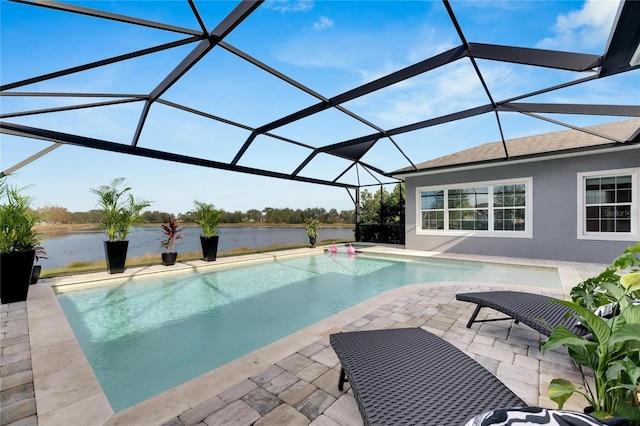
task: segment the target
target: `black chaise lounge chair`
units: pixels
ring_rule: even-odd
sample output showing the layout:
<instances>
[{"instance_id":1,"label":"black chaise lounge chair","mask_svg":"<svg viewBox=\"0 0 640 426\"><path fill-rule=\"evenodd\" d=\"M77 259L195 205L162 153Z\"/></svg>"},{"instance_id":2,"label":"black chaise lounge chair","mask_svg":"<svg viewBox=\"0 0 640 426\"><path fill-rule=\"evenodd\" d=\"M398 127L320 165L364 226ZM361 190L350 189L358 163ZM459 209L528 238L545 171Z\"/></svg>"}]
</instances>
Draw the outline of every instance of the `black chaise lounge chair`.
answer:
<instances>
[{"instance_id":1,"label":"black chaise lounge chair","mask_svg":"<svg viewBox=\"0 0 640 426\"><path fill-rule=\"evenodd\" d=\"M515 320L516 323L520 322L549 337L554 328L559 325L563 325L576 334L583 336L589 334L588 330L580 325L572 310L560 304L552 302L559 300L552 297L536 294L513 291L494 291L490 292L461 293L456 295L457 300L478 304L467 324L467 328L471 327L473 323L504 320ZM508 318L496 318L479 320L475 318L482 307L488 307L505 314Z\"/></svg>"},{"instance_id":2,"label":"black chaise lounge chair","mask_svg":"<svg viewBox=\"0 0 640 426\"><path fill-rule=\"evenodd\" d=\"M345 380L349 382L365 425L422 425L439 426L517 424L557 424L577 426L630 426L627 419L617 417L605 420L599 420L582 413L546 409L539 407L529 407L485 368L450 343L420 328L391 329L347 332L330 334L330 343L342 364L338 387L342 391Z\"/></svg>"},{"instance_id":3,"label":"black chaise lounge chair","mask_svg":"<svg viewBox=\"0 0 640 426\"><path fill-rule=\"evenodd\" d=\"M478 414L500 407L526 406L527 405L486 369L450 343L420 328L402 328L382 330L360 331L330 334L330 342L342 365L338 387L342 391L345 378L350 384L365 425L461 425Z\"/></svg>"}]
</instances>

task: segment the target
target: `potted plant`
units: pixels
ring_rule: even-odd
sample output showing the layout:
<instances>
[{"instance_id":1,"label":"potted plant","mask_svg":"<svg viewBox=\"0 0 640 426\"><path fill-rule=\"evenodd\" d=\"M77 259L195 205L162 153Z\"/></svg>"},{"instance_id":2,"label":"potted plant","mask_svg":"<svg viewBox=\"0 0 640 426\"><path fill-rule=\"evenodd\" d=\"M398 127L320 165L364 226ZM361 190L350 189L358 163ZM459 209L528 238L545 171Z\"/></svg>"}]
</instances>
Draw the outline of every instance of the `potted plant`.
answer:
<instances>
[{"instance_id":1,"label":"potted plant","mask_svg":"<svg viewBox=\"0 0 640 426\"><path fill-rule=\"evenodd\" d=\"M130 193L131 187L119 188L125 178L116 178L108 185L103 185L90 191L98 196L98 206L103 214L101 224L108 240L103 242L108 271L111 274L124 272L128 245L127 235L131 232L131 227L141 222L141 211L150 205L148 201L136 198Z\"/></svg>"},{"instance_id":2,"label":"potted plant","mask_svg":"<svg viewBox=\"0 0 640 426\"><path fill-rule=\"evenodd\" d=\"M161 241L161 245L166 249L166 253L162 253L162 264L166 266L170 266L175 264L177 259L177 254L175 251L175 243L177 239L183 238L182 232L185 229L178 226L178 221L172 216L168 216L168 223L161 225L162 231L166 238Z\"/></svg>"},{"instance_id":3,"label":"potted plant","mask_svg":"<svg viewBox=\"0 0 640 426\"><path fill-rule=\"evenodd\" d=\"M223 214L223 210L219 210L215 209L214 205L205 203L195 200L194 203L196 207L196 221L200 226L202 230L202 234L200 237L201 245L203 256L203 260L208 261L216 261L219 238L217 234L217 226Z\"/></svg>"},{"instance_id":4,"label":"potted plant","mask_svg":"<svg viewBox=\"0 0 640 426\"><path fill-rule=\"evenodd\" d=\"M35 253L35 261L33 266L31 275L30 284L36 284L40 277L41 273L42 265L36 263L41 259L48 259L47 254L45 250L42 246L38 245L38 246L34 247Z\"/></svg>"},{"instance_id":5,"label":"potted plant","mask_svg":"<svg viewBox=\"0 0 640 426\"><path fill-rule=\"evenodd\" d=\"M541 343L541 353L545 352L564 345L581 374L582 382L579 387L565 379L558 378L552 380L547 395L561 407L574 392L583 395L589 404L588 410L594 417L603 418L611 415L629 419L634 424L640 424L640 410L636 395L640 390L639 384L640 378L640 304L633 298L640 290L640 273L632 266L631 272L621 275L615 283L608 279L597 283L594 279L588 280L587 286L593 286L592 291L599 293L598 297L590 296L590 300L613 301L616 307L614 314L607 318L599 316L590 309L575 301L557 301L575 312L581 324L589 330L590 334L583 336L576 335L563 326L556 327L549 338ZM640 243L627 249L624 255L616 259L611 268L621 265L639 265L638 260L634 253L640 252ZM586 283L581 283L577 287L584 289ZM573 294L581 293L574 288ZM612 276L607 272L606 277Z\"/></svg>"},{"instance_id":6,"label":"potted plant","mask_svg":"<svg viewBox=\"0 0 640 426\"><path fill-rule=\"evenodd\" d=\"M35 248L39 243L38 234L35 228L37 217L30 207L33 198L22 194L23 189L7 185L4 176L0 181L0 223L0 296L2 304L25 301L27 297L35 255Z\"/></svg>"},{"instance_id":7,"label":"potted plant","mask_svg":"<svg viewBox=\"0 0 640 426\"><path fill-rule=\"evenodd\" d=\"M312 217L306 220L306 232L309 238L309 243L310 241L311 248L315 248L317 240L318 234L318 226L319 222L318 219Z\"/></svg>"}]
</instances>

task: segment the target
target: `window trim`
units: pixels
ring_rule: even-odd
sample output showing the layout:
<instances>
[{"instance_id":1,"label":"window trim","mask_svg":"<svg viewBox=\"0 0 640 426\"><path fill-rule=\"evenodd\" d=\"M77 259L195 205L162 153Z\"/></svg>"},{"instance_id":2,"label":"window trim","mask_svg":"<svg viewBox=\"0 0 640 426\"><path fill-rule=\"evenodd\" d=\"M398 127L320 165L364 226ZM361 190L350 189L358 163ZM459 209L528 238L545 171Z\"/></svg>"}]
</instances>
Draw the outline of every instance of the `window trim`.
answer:
<instances>
[{"instance_id":1,"label":"window trim","mask_svg":"<svg viewBox=\"0 0 640 426\"><path fill-rule=\"evenodd\" d=\"M640 168L627 168L623 169L601 170L577 173L577 239L588 240L629 241L636 241L639 239L640 205L640 186L639 182ZM632 187L631 216L631 232L627 233L617 232L587 232L585 220L586 193L584 185L586 179L596 177L614 177L622 175L631 175Z\"/></svg>"},{"instance_id":2,"label":"window trim","mask_svg":"<svg viewBox=\"0 0 640 426\"><path fill-rule=\"evenodd\" d=\"M416 188L416 204L415 208L416 220L416 235L461 236L504 238L533 238L533 177L529 177L484 181L468 182L431 186L421 186ZM490 228L493 228L494 211L493 202L493 186L516 184L521 183L525 184L526 189L525 202L525 231L481 230L452 230L446 229L442 230L426 229L422 229L421 191L437 191L442 190L446 194L448 190L482 186L488 186L490 193L489 199L491 204L488 217ZM445 216L444 218L446 226L448 227L448 217L449 209L445 207L444 211ZM445 197L445 205L446 207L446 195Z\"/></svg>"}]
</instances>

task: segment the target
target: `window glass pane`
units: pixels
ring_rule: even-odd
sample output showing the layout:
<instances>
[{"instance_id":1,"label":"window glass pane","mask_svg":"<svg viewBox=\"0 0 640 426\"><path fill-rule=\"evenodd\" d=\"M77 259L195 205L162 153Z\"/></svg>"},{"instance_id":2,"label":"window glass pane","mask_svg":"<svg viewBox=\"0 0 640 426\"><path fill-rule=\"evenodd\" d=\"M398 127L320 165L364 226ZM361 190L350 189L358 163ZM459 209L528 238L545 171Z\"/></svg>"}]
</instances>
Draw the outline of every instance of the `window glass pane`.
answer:
<instances>
[{"instance_id":1,"label":"window glass pane","mask_svg":"<svg viewBox=\"0 0 640 426\"><path fill-rule=\"evenodd\" d=\"M590 232L599 232L599 220L587 220L586 223L586 230Z\"/></svg>"},{"instance_id":2,"label":"window glass pane","mask_svg":"<svg viewBox=\"0 0 640 426\"><path fill-rule=\"evenodd\" d=\"M616 210L614 206L601 206L600 209L600 217L604 219L612 219L616 217Z\"/></svg>"},{"instance_id":3,"label":"window glass pane","mask_svg":"<svg viewBox=\"0 0 640 426\"><path fill-rule=\"evenodd\" d=\"M443 201L444 191L422 191L421 194L421 209L425 210L430 209L440 209L444 208Z\"/></svg>"},{"instance_id":4,"label":"window glass pane","mask_svg":"<svg viewBox=\"0 0 640 426\"><path fill-rule=\"evenodd\" d=\"M620 176L616 177L616 184L618 189L631 188L632 180L632 179L631 175L627 175L625 176Z\"/></svg>"},{"instance_id":5,"label":"window glass pane","mask_svg":"<svg viewBox=\"0 0 640 426\"><path fill-rule=\"evenodd\" d=\"M602 202L604 198L603 196L603 192L599 191L592 190L586 192L586 203L589 204L597 204Z\"/></svg>"},{"instance_id":6,"label":"window glass pane","mask_svg":"<svg viewBox=\"0 0 640 426\"><path fill-rule=\"evenodd\" d=\"M586 218L599 218L599 214L600 210L599 207L595 206L591 206L593 207L587 207L586 210Z\"/></svg>"},{"instance_id":7,"label":"window glass pane","mask_svg":"<svg viewBox=\"0 0 640 426\"><path fill-rule=\"evenodd\" d=\"M611 219L610 220L604 219L603 218L600 222L600 232L615 232L615 220Z\"/></svg>"},{"instance_id":8,"label":"window glass pane","mask_svg":"<svg viewBox=\"0 0 640 426\"><path fill-rule=\"evenodd\" d=\"M504 206L504 195L502 194L496 194L494 191L493 203L494 207L500 207Z\"/></svg>"},{"instance_id":9,"label":"window glass pane","mask_svg":"<svg viewBox=\"0 0 640 426\"><path fill-rule=\"evenodd\" d=\"M615 211L615 217L618 219L630 219L631 217L631 206L626 205L628 206L618 206Z\"/></svg>"},{"instance_id":10,"label":"window glass pane","mask_svg":"<svg viewBox=\"0 0 640 426\"><path fill-rule=\"evenodd\" d=\"M588 191L598 191L600 188L600 179L598 178L588 178L590 179L586 179L585 188Z\"/></svg>"},{"instance_id":11,"label":"window glass pane","mask_svg":"<svg viewBox=\"0 0 640 426\"><path fill-rule=\"evenodd\" d=\"M616 191L614 190L606 190L608 191L604 191L604 196L605 200L602 202L612 204L616 202L615 195L616 197Z\"/></svg>"},{"instance_id":12,"label":"window glass pane","mask_svg":"<svg viewBox=\"0 0 640 426\"><path fill-rule=\"evenodd\" d=\"M505 194L504 205L508 207L513 206L514 206L514 198L513 194L507 194L506 196Z\"/></svg>"},{"instance_id":13,"label":"window glass pane","mask_svg":"<svg viewBox=\"0 0 640 426\"><path fill-rule=\"evenodd\" d=\"M617 202L620 203L628 203L632 202L632 191L630 190L620 190L620 188L617 192Z\"/></svg>"},{"instance_id":14,"label":"window glass pane","mask_svg":"<svg viewBox=\"0 0 640 426\"><path fill-rule=\"evenodd\" d=\"M526 196L525 185L523 184L516 184L518 185L514 185L514 206L525 206L526 204Z\"/></svg>"},{"instance_id":15,"label":"window glass pane","mask_svg":"<svg viewBox=\"0 0 640 426\"><path fill-rule=\"evenodd\" d=\"M614 177L608 177L604 178L601 178L601 182L600 183L601 189L613 189L615 188L615 184L616 178Z\"/></svg>"},{"instance_id":16,"label":"window glass pane","mask_svg":"<svg viewBox=\"0 0 640 426\"><path fill-rule=\"evenodd\" d=\"M444 229L444 224L443 220L444 216L444 211L427 211L422 213L422 229Z\"/></svg>"},{"instance_id":17,"label":"window glass pane","mask_svg":"<svg viewBox=\"0 0 640 426\"><path fill-rule=\"evenodd\" d=\"M460 207L466 208L471 207L487 207L488 203L488 187L475 187L466 190L466 205Z\"/></svg>"},{"instance_id":18,"label":"window glass pane","mask_svg":"<svg viewBox=\"0 0 640 426\"><path fill-rule=\"evenodd\" d=\"M616 232L631 232L631 221L628 219L621 219L617 221Z\"/></svg>"}]
</instances>

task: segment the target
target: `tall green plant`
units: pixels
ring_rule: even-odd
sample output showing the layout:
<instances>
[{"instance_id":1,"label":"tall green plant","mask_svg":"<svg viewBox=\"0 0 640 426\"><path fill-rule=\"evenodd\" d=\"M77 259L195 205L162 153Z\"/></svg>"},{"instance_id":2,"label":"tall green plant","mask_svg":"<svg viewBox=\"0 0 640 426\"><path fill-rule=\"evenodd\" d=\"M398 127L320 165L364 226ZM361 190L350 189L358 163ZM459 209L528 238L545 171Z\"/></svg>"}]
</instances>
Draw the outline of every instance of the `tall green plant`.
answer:
<instances>
[{"instance_id":1,"label":"tall green plant","mask_svg":"<svg viewBox=\"0 0 640 426\"><path fill-rule=\"evenodd\" d=\"M209 204L195 200L194 202L196 209L196 221L200 226L205 237L211 237L217 234L217 226L224 212L223 210L217 210L213 204Z\"/></svg>"},{"instance_id":2,"label":"tall green plant","mask_svg":"<svg viewBox=\"0 0 640 426\"><path fill-rule=\"evenodd\" d=\"M21 188L8 185L4 176L0 181L0 199L2 203L0 206L0 253L6 253L16 251L27 251L33 249L40 244L39 235L35 227L37 220L37 216L30 206L34 198L21 194L26 187Z\"/></svg>"},{"instance_id":3,"label":"tall green plant","mask_svg":"<svg viewBox=\"0 0 640 426\"><path fill-rule=\"evenodd\" d=\"M319 223L318 219L312 217L308 219L307 219L305 228L307 235L311 238L317 238L319 234L318 231L318 227Z\"/></svg>"},{"instance_id":4,"label":"tall green plant","mask_svg":"<svg viewBox=\"0 0 640 426\"><path fill-rule=\"evenodd\" d=\"M640 289L640 272L631 272L621 276L616 282L600 281L594 290L601 294L604 299L617 304L617 314L610 318L602 318L576 301L557 301L576 313L582 325L591 332L586 336L576 335L563 326L556 327L549 338L541 343L541 350L543 354L557 347L565 346L583 378L581 386L577 386L565 379L558 378L551 381L548 392L549 397L561 408L570 396L575 393L583 395L595 411L592 415L602 418L611 415L628 418L635 424L640 424L640 409L633 396L640 380L640 306L633 297ZM618 264L629 266L626 261ZM592 370L589 375L585 368Z\"/></svg>"},{"instance_id":5,"label":"tall green plant","mask_svg":"<svg viewBox=\"0 0 640 426\"><path fill-rule=\"evenodd\" d=\"M619 285L621 277L621 271L640 271L640 258L637 257L640 253L640 242L636 242L636 244L625 249L622 255L618 256L605 270L598 275L586 280L571 289L571 296L574 301L582 306L592 310L598 307L615 301L611 299L609 294L601 289L601 284L606 283ZM631 292L628 296L634 299L640 299L640 291L636 290Z\"/></svg>"},{"instance_id":6,"label":"tall green plant","mask_svg":"<svg viewBox=\"0 0 640 426\"><path fill-rule=\"evenodd\" d=\"M116 178L108 185L103 185L90 191L98 196L98 206L100 210L104 215L101 224L105 233L110 241L121 241L125 240L130 232L132 227L141 223L141 211L150 205L150 202L142 199L136 199L130 192L132 188L128 187L120 188L120 185L124 182L124 178Z\"/></svg>"}]
</instances>

